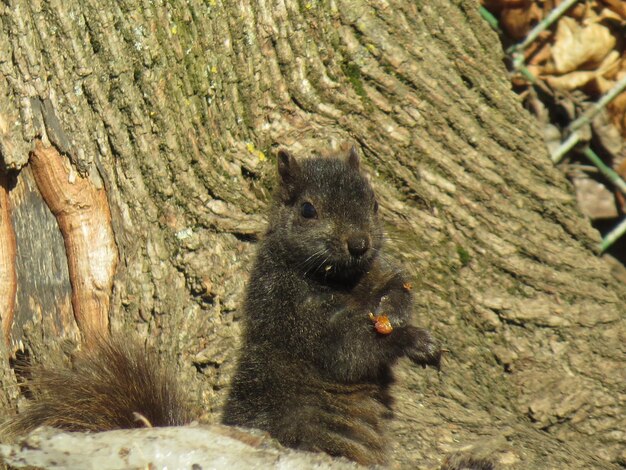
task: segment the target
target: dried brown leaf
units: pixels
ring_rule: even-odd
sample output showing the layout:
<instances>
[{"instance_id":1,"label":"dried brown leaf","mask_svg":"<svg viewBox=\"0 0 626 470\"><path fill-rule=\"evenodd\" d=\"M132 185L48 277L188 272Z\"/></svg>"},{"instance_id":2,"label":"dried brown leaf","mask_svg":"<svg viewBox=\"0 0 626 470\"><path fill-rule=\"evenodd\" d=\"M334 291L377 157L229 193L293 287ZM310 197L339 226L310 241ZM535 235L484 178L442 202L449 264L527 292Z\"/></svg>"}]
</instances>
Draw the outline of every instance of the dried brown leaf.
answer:
<instances>
[{"instance_id":1,"label":"dried brown leaf","mask_svg":"<svg viewBox=\"0 0 626 470\"><path fill-rule=\"evenodd\" d=\"M539 22L543 16L543 10L534 2L526 1L523 6L515 8L507 8L502 10L500 16L500 25L513 39L518 40L523 39L533 26Z\"/></svg>"},{"instance_id":2,"label":"dried brown leaf","mask_svg":"<svg viewBox=\"0 0 626 470\"><path fill-rule=\"evenodd\" d=\"M591 11L590 4L586 2L575 3L571 8L567 10L567 16L573 18L577 20L582 20L588 16L590 11Z\"/></svg>"},{"instance_id":3,"label":"dried brown leaf","mask_svg":"<svg viewBox=\"0 0 626 470\"><path fill-rule=\"evenodd\" d=\"M548 40L551 35L550 33L546 31L547 34L542 34L525 50L525 63L531 65L538 65L546 62L550 59L552 55L550 42Z\"/></svg>"},{"instance_id":4,"label":"dried brown leaf","mask_svg":"<svg viewBox=\"0 0 626 470\"><path fill-rule=\"evenodd\" d=\"M613 193L601 183L594 179L582 175L572 179L573 184L576 192L576 197L580 208L583 213L593 220L602 219L608 219L617 217L618 213Z\"/></svg>"},{"instance_id":5,"label":"dried brown leaf","mask_svg":"<svg viewBox=\"0 0 626 470\"><path fill-rule=\"evenodd\" d=\"M603 60L615 46L616 41L609 29L601 24L594 23L583 27L570 17L564 17L558 22L554 45L552 49L553 60L557 72L562 74L576 70L585 65L592 69L602 62Z\"/></svg>"},{"instance_id":6,"label":"dried brown leaf","mask_svg":"<svg viewBox=\"0 0 626 470\"><path fill-rule=\"evenodd\" d=\"M622 19L626 19L626 3L622 0L600 0L600 2L604 4L612 11L618 15Z\"/></svg>"},{"instance_id":7,"label":"dried brown leaf","mask_svg":"<svg viewBox=\"0 0 626 470\"><path fill-rule=\"evenodd\" d=\"M590 71L576 71L560 76L552 76L546 77L546 80L553 88L565 91L580 88L586 85L593 80L597 80L619 63L619 52L613 50L605 57L604 61L600 64L596 70ZM595 86L601 89L611 85L603 81L598 81Z\"/></svg>"},{"instance_id":8,"label":"dried brown leaf","mask_svg":"<svg viewBox=\"0 0 626 470\"><path fill-rule=\"evenodd\" d=\"M546 77L546 80L551 87L558 90L565 91L573 90L582 87L595 78L597 72L591 71L576 71L560 76L550 76Z\"/></svg>"},{"instance_id":9,"label":"dried brown leaf","mask_svg":"<svg viewBox=\"0 0 626 470\"><path fill-rule=\"evenodd\" d=\"M607 109L611 118L611 120L614 124L620 131L623 136L626 136L626 92L622 92L612 101L608 104Z\"/></svg>"},{"instance_id":10,"label":"dried brown leaf","mask_svg":"<svg viewBox=\"0 0 626 470\"><path fill-rule=\"evenodd\" d=\"M606 71L603 75L603 77L609 80L619 81L626 73L626 56L622 56L615 65Z\"/></svg>"}]
</instances>

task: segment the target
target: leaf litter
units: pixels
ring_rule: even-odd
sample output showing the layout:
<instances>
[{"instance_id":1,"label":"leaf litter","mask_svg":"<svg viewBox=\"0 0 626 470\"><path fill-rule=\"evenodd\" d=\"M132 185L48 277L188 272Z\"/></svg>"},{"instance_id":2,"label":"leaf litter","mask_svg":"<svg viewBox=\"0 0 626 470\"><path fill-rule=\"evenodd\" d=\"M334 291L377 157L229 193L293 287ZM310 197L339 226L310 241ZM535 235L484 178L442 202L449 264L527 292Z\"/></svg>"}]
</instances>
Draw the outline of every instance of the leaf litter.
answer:
<instances>
[{"instance_id":1,"label":"leaf litter","mask_svg":"<svg viewBox=\"0 0 626 470\"><path fill-rule=\"evenodd\" d=\"M592 106L626 75L626 0L592 0L576 3L548 28L541 32L535 40L523 51L525 68L537 79L533 84L522 73L513 71L512 82L523 97L526 107L534 113L542 126L548 147L552 150L567 138L566 127ZM570 152L560 165L573 182L581 210L593 220L614 219L626 215L626 197L603 179L595 167L576 152ZM590 143L596 153L624 179L626 179L626 150L624 144L626 133L626 90L611 101L581 132L583 144ZM522 41L534 27L549 15L551 11L563 2L558 0L482 0L483 6L496 17L503 32L505 47Z\"/></svg>"}]
</instances>

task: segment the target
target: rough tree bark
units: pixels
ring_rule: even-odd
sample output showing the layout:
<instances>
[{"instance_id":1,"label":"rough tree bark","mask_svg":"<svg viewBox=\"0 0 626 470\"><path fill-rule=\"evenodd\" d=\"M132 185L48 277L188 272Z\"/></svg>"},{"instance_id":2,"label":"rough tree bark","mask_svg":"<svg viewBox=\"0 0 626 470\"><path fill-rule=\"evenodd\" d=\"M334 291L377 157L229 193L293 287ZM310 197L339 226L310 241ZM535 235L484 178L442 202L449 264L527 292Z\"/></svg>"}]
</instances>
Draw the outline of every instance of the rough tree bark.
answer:
<instances>
[{"instance_id":1,"label":"rough tree bark","mask_svg":"<svg viewBox=\"0 0 626 470\"><path fill-rule=\"evenodd\" d=\"M299 156L322 152L354 141L372 172L390 235L390 249L415 277L419 323L430 328L449 350L441 374L402 364L397 373L394 458L401 466L431 468L447 453L461 449L495 454L505 468L615 468L626 463L625 291L596 254L598 236L577 210L570 186L551 163L535 125L510 89L497 37L478 16L476 2L417 2L402 0L267 1L175 0L170 1L6 0L0 4L0 150L4 175L0 215L5 223L8 203L16 239L17 297L10 341L2 367L2 406L11 413L19 395L7 359L21 344L30 358L41 363L57 349L70 350L78 340L65 249L56 220L44 204L28 161L38 144L63 154L70 184L82 179L106 191L118 257L109 306L98 304L110 318L112 329L136 331L172 362L204 411L201 420L216 421L234 365L239 334L238 309L272 181L274 150L283 145ZM2 283L3 321L11 305L11 269ZM12 259L9 244L0 253Z\"/></svg>"}]
</instances>

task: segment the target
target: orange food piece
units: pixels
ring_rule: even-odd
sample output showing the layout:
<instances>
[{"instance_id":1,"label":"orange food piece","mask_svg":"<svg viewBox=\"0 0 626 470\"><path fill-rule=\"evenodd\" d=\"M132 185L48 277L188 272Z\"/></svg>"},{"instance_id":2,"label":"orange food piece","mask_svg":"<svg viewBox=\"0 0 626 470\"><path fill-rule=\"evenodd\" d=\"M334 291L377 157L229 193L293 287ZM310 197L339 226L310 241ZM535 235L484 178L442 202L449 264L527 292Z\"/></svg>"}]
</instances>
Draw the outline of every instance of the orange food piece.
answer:
<instances>
[{"instance_id":1,"label":"orange food piece","mask_svg":"<svg viewBox=\"0 0 626 470\"><path fill-rule=\"evenodd\" d=\"M394 330L389 319L386 315L379 315L375 316L371 311L369 314L370 320L374 322L374 327L377 333L387 335L389 334Z\"/></svg>"},{"instance_id":2,"label":"orange food piece","mask_svg":"<svg viewBox=\"0 0 626 470\"><path fill-rule=\"evenodd\" d=\"M412 290L412 283L408 282L407 282L403 284L403 288L408 291Z\"/></svg>"}]
</instances>

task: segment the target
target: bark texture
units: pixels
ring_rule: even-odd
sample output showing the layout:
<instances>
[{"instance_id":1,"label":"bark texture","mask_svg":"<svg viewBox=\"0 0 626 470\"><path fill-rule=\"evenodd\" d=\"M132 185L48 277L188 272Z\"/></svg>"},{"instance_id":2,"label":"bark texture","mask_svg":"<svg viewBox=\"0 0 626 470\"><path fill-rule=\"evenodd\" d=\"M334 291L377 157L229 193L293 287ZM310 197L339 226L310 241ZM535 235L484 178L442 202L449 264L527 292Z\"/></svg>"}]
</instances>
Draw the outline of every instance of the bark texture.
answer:
<instances>
[{"instance_id":1,"label":"bark texture","mask_svg":"<svg viewBox=\"0 0 626 470\"><path fill-rule=\"evenodd\" d=\"M234 363L239 330L237 314L255 241L263 230L263 212L272 183L274 149L282 145L301 157L356 142L370 168L388 226L391 253L401 258L415 278L419 323L430 328L449 350L441 373L419 370L404 362L398 371L396 417L392 424L395 461L407 468L433 468L446 453L460 450L495 455L504 468L615 468L626 463L625 290L595 253L599 237L577 210L569 184L550 162L539 132L510 89L498 39L481 19L475 2L360 1L180 1L8 0L0 5L0 153L4 170L17 179L10 196L17 242L17 299L12 341L24 341L30 355L41 361L61 338L75 339L63 242L51 213L33 217L45 208L33 186L27 162L38 138L67 157L76 171L106 191L119 258L111 298L110 317L113 329L136 329L175 363L194 397L204 405L206 421L216 421ZM2 375L4 391L12 387L10 376Z\"/></svg>"}]
</instances>

